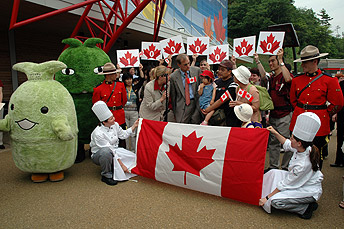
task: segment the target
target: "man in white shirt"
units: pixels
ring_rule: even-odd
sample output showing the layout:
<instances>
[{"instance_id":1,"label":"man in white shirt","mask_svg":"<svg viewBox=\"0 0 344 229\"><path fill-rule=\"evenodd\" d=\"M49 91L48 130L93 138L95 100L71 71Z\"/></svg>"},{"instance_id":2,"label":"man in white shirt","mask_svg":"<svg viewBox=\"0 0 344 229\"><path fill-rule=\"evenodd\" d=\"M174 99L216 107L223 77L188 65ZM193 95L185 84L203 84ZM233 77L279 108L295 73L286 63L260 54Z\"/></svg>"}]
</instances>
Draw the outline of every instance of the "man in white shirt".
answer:
<instances>
[{"instance_id":1,"label":"man in white shirt","mask_svg":"<svg viewBox=\"0 0 344 229\"><path fill-rule=\"evenodd\" d=\"M92 109L101 123L94 130L91 135L91 140L90 145L92 154L91 158L94 163L101 166L101 180L109 185L116 185L118 181L124 181L135 175L130 173L130 167L134 165L136 158L135 154L123 148L118 148L119 139L125 139L132 135L134 130L138 125L138 119L131 128L124 130L119 126L111 112L108 108L104 101L98 101L93 105Z\"/></svg>"}]
</instances>

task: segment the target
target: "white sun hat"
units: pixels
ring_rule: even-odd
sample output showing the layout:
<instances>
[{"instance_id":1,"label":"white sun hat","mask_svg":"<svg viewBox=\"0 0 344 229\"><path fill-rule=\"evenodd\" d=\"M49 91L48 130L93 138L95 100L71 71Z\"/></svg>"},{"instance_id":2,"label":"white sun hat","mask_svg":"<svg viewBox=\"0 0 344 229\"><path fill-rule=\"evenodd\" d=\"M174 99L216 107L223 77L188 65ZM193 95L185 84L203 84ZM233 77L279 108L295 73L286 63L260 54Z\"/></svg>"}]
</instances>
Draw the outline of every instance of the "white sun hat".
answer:
<instances>
[{"instance_id":1,"label":"white sun hat","mask_svg":"<svg viewBox=\"0 0 344 229\"><path fill-rule=\"evenodd\" d=\"M320 119L315 113L311 112L307 112L300 114L297 118L295 126L292 134L299 139L308 142L312 142L318 131L321 125L321 123Z\"/></svg>"},{"instance_id":2,"label":"white sun hat","mask_svg":"<svg viewBox=\"0 0 344 229\"><path fill-rule=\"evenodd\" d=\"M249 122L251 119L253 113L253 109L252 108L249 104L245 103L243 103L243 104L235 106L234 109L234 111L239 120L241 120L243 122Z\"/></svg>"},{"instance_id":3,"label":"white sun hat","mask_svg":"<svg viewBox=\"0 0 344 229\"><path fill-rule=\"evenodd\" d=\"M104 101L98 101L92 106L92 110L95 114L101 123L102 122L108 120L113 114L111 112Z\"/></svg>"},{"instance_id":4,"label":"white sun hat","mask_svg":"<svg viewBox=\"0 0 344 229\"><path fill-rule=\"evenodd\" d=\"M246 67L242 65L240 66L236 69L232 70L232 72L236 78L237 80L246 85L247 84L249 83L249 78L251 77L251 73L247 67L246 69Z\"/></svg>"}]
</instances>

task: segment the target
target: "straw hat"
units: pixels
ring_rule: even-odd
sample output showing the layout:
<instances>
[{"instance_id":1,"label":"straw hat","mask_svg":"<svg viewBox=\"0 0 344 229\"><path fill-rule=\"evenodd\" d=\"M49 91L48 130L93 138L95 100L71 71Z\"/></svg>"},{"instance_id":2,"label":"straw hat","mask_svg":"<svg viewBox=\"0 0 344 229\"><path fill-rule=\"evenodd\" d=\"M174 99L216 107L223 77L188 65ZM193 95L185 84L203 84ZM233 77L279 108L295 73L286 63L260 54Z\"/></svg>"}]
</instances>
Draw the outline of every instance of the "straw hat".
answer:
<instances>
[{"instance_id":1,"label":"straw hat","mask_svg":"<svg viewBox=\"0 0 344 229\"><path fill-rule=\"evenodd\" d=\"M95 114L101 123L102 122L107 120L113 115L112 113L109 109L104 101L98 101L92 106L92 110Z\"/></svg>"},{"instance_id":2,"label":"straw hat","mask_svg":"<svg viewBox=\"0 0 344 229\"><path fill-rule=\"evenodd\" d=\"M292 134L299 139L308 142L312 142L321 125L321 123L320 119L315 113L311 112L306 112L301 114L300 114L297 118L295 126Z\"/></svg>"},{"instance_id":3,"label":"straw hat","mask_svg":"<svg viewBox=\"0 0 344 229\"><path fill-rule=\"evenodd\" d=\"M249 79L251 75L251 73L247 67L246 69L246 67L242 65L240 66L236 69L232 70L232 72L238 81L239 81L243 84L245 84L245 85L249 83Z\"/></svg>"},{"instance_id":4,"label":"straw hat","mask_svg":"<svg viewBox=\"0 0 344 229\"><path fill-rule=\"evenodd\" d=\"M97 74L103 75L112 74L113 74L121 72L121 69L116 69L115 65L112 63L106 63L103 67L103 71Z\"/></svg>"},{"instance_id":5,"label":"straw hat","mask_svg":"<svg viewBox=\"0 0 344 229\"><path fill-rule=\"evenodd\" d=\"M293 61L296 62L301 62L306 61L323 57L328 55L328 53L320 53L318 48L312 45L308 45L303 49L302 50L300 54L300 58Z\"/></svg>"},{"instance_id":6,"label":"straw hat","mask_svg":"<svg viewBox=\"0 0 344 229\"><path fill-rule=\"evenodd\" d=\"M251 106L249 104L245 103L243 103L243 104L235 106L234 109L234 111L239 120L241 120L243 122L248 122L250 121L253 114L253 110Z\"/></svg>"}]
</instances>

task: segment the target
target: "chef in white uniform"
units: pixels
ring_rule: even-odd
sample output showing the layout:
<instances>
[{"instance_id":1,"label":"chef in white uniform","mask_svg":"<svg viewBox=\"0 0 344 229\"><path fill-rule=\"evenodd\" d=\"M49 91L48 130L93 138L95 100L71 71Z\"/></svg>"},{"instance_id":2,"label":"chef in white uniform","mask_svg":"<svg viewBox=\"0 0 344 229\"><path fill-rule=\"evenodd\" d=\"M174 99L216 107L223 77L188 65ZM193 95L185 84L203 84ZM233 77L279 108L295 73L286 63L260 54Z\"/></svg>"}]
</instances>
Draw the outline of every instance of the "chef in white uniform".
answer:
<instances>
[{"instance_id":1,"label":"chef in white uniform","mask_svg":"<svg viewBox=\"0 0 344 229\"><path fill-rule=\"evenodd\" d=\"M292 151L293 155L289 164L288 171L273 169L266 173L263 178L263 184L262 197L259 201L259 205L263 207L268 213L271 213L271 206L274 208L296 213L303 219L310 219L318 206L317 202L322 194L322 188L321 183L323 179L323 175L319 169L318 164L320 159L319 150L311 143L320 127L321 123L319 117L315 114L311 112L306 112L298 116L291 138L287 139L282 136L275 130L271 127L266 128L276 136L283 146L285 151Z\"/></svg>"},{"instance_id":2,"label":"chef in white uniform","mask_svg":"<svg viewBox=\"0 0 344 229\"><path fill-rule=\"evenodd\" d=\"M135 166L136 160L136 154L123 148L118 148L119 139L125 139L132 135L134 130L138 125L138 119L131 127L124 131L115 120L113 115L104 101L98 101L93 105L92 110L99 119L100 123L94 130L91 135L91 140L90 145L92 154L91 158L94 163L101 166L101 180L109 185L116 185L118 181L124 181L136 175L130 173L130 169Z\"/></svg>"}]
</instances>

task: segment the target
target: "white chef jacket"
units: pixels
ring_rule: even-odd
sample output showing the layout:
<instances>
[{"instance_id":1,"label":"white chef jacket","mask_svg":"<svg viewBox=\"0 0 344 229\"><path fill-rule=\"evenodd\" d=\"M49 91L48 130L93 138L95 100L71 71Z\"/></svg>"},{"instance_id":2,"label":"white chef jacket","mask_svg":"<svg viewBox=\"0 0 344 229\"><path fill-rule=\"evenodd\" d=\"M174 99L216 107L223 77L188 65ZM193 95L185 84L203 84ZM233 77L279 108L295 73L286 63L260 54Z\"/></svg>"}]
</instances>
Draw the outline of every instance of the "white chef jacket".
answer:
<instances>
[{"instance_id":1,"label":"white chef jacket","mask_svg":"<svg viewBox=\"0 0 344 229\"><path fill-rule=\"evenodd\" d=\"M321 183L323 179L323 175L320 170L316 171L316 172L312 170L312 165L309 158L309 154L311 150L311 147L309 147L303 152L297 152L297 150L291 147L291 142L288 138L284 143L283 147L285 151L292 151L293 155L289 163L288 171L273 169L266 173L263 178L263 183L262 198L269 194L277 188L280 192L275 194L267 201L263 207L269 214L271 211L271 200L275 199L296 198L312 197L318 201L322 193L322 188Z\"/></svg>"},{"instance_id":2,"label":"white chef jacket","mask_svg":"<svg viewBox=\"0 0 344 229\"><path fill-rule=\"evenodd\" d=\"M119 141L119 139L125 139L132 135L133 134L132 129L133 128L128 128L127 130L123 130L116 121L115 124L110 127L106 127L103 125L97 126L94 130L91 135L91 140L90 145L92 154L96 153L100 148L109 147L114 153L118 147Z\"/></svg>"},{"instance_id":3,"label":"white chef jacket","mask_svg":"<svg viewBox=\"0 0 344 229\"><path fill-rule=\"evenodd\" d=\"M118 146L119 142L119 139L125 139L133 134L132 128L125 130L122 129L116 121L115 124L110 127L106 127L103 125L97 126L94 130L91 135L91 140L90 145L92 154L91 157L96 153L102 148L107 147L111 149L114 156L113 160L113 164L114 170L113 179L121 181L126 180L137 175L129 173L124 173L118 161L119 158L122 162L129 170L135 166L136 162L136 155L132 152Z\"/></svg>"}]
</instances>

